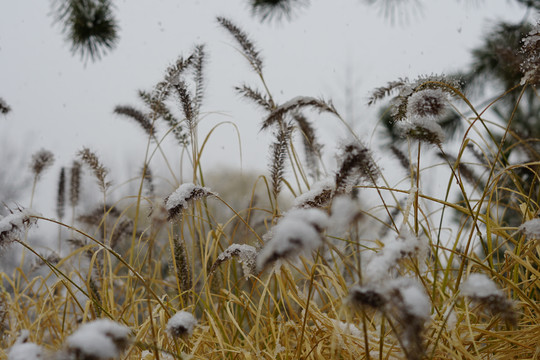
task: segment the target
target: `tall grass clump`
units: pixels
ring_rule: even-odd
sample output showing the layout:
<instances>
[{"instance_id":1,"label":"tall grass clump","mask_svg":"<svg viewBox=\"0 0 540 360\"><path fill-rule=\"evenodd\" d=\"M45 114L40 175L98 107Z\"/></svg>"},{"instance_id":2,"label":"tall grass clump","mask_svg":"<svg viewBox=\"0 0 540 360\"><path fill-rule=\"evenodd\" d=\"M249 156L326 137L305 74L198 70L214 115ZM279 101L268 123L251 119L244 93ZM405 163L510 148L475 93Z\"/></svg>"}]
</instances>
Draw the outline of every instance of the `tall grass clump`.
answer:
<instances>
[{"instance_id":1,"label":"tall grass clump","mask_svg":"<svg viewBox=\"0 0 540 360\"><path fill-rule=\"evenodd\" d=\"M27 274L22 266L2 275L0 303L0 354L11 359L52 357L62 359L452 359L538 358L540 234L537 158L512 162L507 153L517 147L530 156L532 147L510 127L515 112L509 112L506 124L490 120L490 110L508 94L479 109L467 98L460 81L444 75L395 80L373 91L369 104L381 103L391 118L387 128L395 138L390 150L367 147L330 101L305 95L281 101L267 85L262 54L248 34L231 20L219 17L217 21L256 75L259 84L239 84L234 91L260 108L260 128L273 136L266 155L268 170L242 189L247 200L240 207L237 193L220 192L220 184L202 166L202 155L214 129L203 135L198 127L202 118L214 115L204 111L207 49L197 44L189 55L177 58L153 89L139 91L140 107L119 104L113 112L140 125L146 151L130 181L135 191L115 201L109 170L94 151L84 147L59 174L56 220L19 205L0 221L0 244L4 247L20 244L35 257L38 270ZM328 162L314 120L318 111L348 132L335 151L336 163ZM61 227L58 254L44 254L26 240L35 224L49 222ZM536 82L537 53L531 53L523 67L523 80L514 90L525 94ZM90 174L97 180L96 204L86 205L81 195L84 176ZM32 168L36 184L54 156L43 150L33 157ZM181 155L180 166L162 144L173 142ZM381 153L395 155L387 172L380 163ZM447 134L448 119L461 124L453 137ZM529 52L537 36L532 32L522 51ZM522 171L533 172L532 185ZM67 205L71 206L71 217L64 214ZM158 172L157 158L164 164Z\"/></svg>"}]
</instances>

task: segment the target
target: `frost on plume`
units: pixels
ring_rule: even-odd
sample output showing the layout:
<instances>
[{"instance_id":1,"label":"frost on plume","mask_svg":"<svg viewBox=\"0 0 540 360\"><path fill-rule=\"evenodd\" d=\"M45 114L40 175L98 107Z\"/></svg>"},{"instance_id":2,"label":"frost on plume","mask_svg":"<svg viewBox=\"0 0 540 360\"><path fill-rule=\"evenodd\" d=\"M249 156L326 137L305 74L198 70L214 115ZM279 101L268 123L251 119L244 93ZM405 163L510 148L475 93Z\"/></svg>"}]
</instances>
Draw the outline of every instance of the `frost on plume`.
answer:
<instances>
[{"instance_id":1,"label":"frost on plume","mask_svg":"<svg viewBox=\"0 0 540 360\"><path fill-rule=\"evenodd\" d=\"M290 211L273 227L270 235L270 239L261 250L257 257L257 268L260 270L280 259L291 259L303 253L308 253L316 249L322 245L322 233L328 224L328 215L322 210L312 208L310 209L295 209Z\"/></svg>"},{"instance_id":2,"label":"frost on plume","mask_svg":"<svg viewBox=\"0 0 540 360\"><path fill-rule=\"evenodd\" d=\"M168 215L169 220L173 219L184 211L188 206L188 202L197 200L215 194L211 192L209 188L204 187L196 185L192 183L184 183L175 191L171 194L165 198L165 205Z\"/></svg>"},{"instance_id":3,"label":"frost on plume","mask_svg":"<svg viewBox=\"0 0 540 360\"><path fill-rule=\"evenodd\" d=\"M179 311L173 316L169 319L166 328L167 333L173 337L188 337L192 335L195 327L197 325L197 321L194 316L190 313L186 311Z\"/></svg>"}]
</instances>

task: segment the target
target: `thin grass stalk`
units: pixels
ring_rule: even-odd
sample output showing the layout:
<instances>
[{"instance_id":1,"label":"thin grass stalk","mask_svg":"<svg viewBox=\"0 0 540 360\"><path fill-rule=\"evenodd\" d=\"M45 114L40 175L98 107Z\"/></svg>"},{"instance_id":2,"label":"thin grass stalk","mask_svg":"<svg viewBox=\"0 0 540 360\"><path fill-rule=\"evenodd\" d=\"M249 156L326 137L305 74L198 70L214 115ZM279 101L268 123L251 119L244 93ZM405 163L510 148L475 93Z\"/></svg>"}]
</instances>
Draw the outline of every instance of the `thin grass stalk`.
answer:
<instances>
[{"instance_id":1,"label":"thin grass stalk","mask_svg":"<svg viewBox=\"0 0 540 360\"><path fill-rule=\"evenodd\" d=\"M516 112L519 103L524 94L525 90L527 86L525 85L522 89L520 93L516 104L513 109L512 114L508 122L506 129L509 129ZM463 270L465 263L462 259L459 269L456 281L455 290L456 292L460 284ZM503 144L507 134L509 132L506 130L502 138L497 152L496 159L502 155L503 157L502 150ZM465 254L467 254L471 245L472 239L474 234L471 230L467 244L466 242ZM495 168L495 161L494 164L491 168L486 183L486 187L490 182L494 172ZM473 218L473 223L476 223L480 213L481 207L479 206ZM484 192L481 197L479 203L482 203L486 195L486 192ZM516 88L515 86L512 90Z\"/></svg>"},{"instance_id":2,"label":"thin grass stalk","mask_svg":"<svg viewBox=\"0 0 540 360\"><path fill-rule=\"evenodd\" d=\"M170 314L168 309L165 305L159 298L155 292L151 289L144 279L130 264L130 263L123 259L123 257L111 248L102 242L88 234L80 230L67 225L55 220L39 216L35 216L33 217L39 220L42 220L57 224L73 230L84 237L89 239L93 242L102 247L109 252L115 257L134 275L156 300L169 316Z\"/></svg>"},{"instance_id":3,"label":"thin grass stalk","mask_svg":"<svg viewBox=\"0 0 540 360\"><path fill-rule=\"evenodd\" d=\"M312 266L309 281L308 296L307 294L306 305L304 311L304 316L302 324L300 336L298 340L296 359L300 359L301 358L303 342L304 342L304 337L309 311L310 301L313 294L314 282L315 272L317 268L317 263L320 256L320 250L317 250L315 261Z\"/></svg>"}]
</instances>

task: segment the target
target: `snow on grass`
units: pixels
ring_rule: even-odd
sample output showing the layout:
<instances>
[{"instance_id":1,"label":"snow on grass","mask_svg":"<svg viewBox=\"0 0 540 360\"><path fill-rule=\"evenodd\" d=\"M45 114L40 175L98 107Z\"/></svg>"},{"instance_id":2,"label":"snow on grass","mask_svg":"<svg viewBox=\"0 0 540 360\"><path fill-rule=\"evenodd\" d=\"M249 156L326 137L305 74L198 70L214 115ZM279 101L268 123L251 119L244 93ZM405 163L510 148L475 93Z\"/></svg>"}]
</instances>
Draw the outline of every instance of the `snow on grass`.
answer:
<instances>
[{"instance_id":1,"label":"snow on grass","mask_svg":"<svg viewBox=\"0 0 540 360\"><path fill-rule=\"evenodd\" d=\"M190 183L184 183L178 187L175 191L165 198L165 206L169 214L169 219L173 218L180 214L182 211L188 207L188 202L200 199L215 194L211 192L209 188L204 187Z\"/></svg>"},{"instance_id":2,"label":"snow on grass","mask_svg":"<svg viewBox=\"0 0 540 360\"><path fill-rule=\"evenodd\" d=\"M242 267L245 278L247 278L251 275L255 274L256 270L256 258L258 253L255 247L249 245L243 244L231 244L226 250L219 254L210 272L214 271L216 267L224 262L229 260L233 257L237 257L239 262L242 264Z\"/></svg>"},{"instance_id":3,"label":"snow on grass","mask_svg":"<svg viewBox=\"0 0 540 360\"><path fill-rule=\"evenodd\" d=\"M533 219L528 221L522 224L519 228L527 237L528 238L539 239L540 237L540 218L535 218Z\"/></svg>"},{"instance_id":4,"label":"snow on grass","mask_svg":"<svg viewBox=\"0 0 540 360\"><path fill-rule=\"evenodd\" d=\"M44 358L44 349L40 346L36 344L27 342L25 343L16 344L12 346L8 354L8 360L35 360Z\"/></svg>"},{"instance_id":5,"label":"snow on grass","mask_svg":"<svg viewBox=\"0 0 540 360\"><path fill-rule=\"evenodd\" d=\"M127 327L117 323L108 319L100 319L81 325L74 333L68 337L66 341L68 352L74 353L78 356L85 358L100 359L108 359L118 357L128 344L131 330Z\"/></svg>"},{"instance_id":6,"label":"snow on grass","mask_svg":"<svg viewBox=\"0 0 540 360\"><path fill-rule=\"evenodd\" d=\"M393 239L386 242L384 248L375 255L369 262L365 272L366 278L372 281L381 280L389 275L389 271L397 265L400 260L409 257L418 257L422 258L427 252L427 243L423 237L417 237L408 230L405 229L400 232L400 235Z\"/></svg>"},{"instance_id":7,"label":"snow on grass","mask_svg":"<svg viewBox=\"0 0 540 360\"><path fill-rule=\"evenodd\" d=\"M187 337L192 335L195 327L197 325L197 321L194 316L190 313L182 310L178 312L168 320L166 330L172 337Z\"/></svg>"},{"instance_id":8,"label":"snow on grass","mask_svg":"<svg viewBox=\"0 0 540 360\"><path fill-rule=\"evenodd\" d=\"M462 283L461 288L461 294L468 297L473 298L486 298L492 296L498 296L503 295L501 291L492 280L483 274L477 273L473 273Z\"/></svg>"},{"instance_id":9,"label":"snow on grass","mask_svg":"<svg viewBox=\"0 0 540 360\"><path fill-rule=\"evenodd\" d=\"M36 212L31 209L23 209L19 208L15 210L9 210L11 213L4 217L0 219L0 244L4 245L14 240L22 231L27 229L33 225L37 223L36 216L40 216L42 215Z\"/></svg>"},{"instance_id":10,"label":"snow on grass","mask_svg":"<svg viewBox=\"0 0 540 360\"><path fill-rule=\"evenodd\" d=\"M285 215L271 231L271 238L260 251L257 257L257 268L261 270L270 264L280 259L287 258L291 259L303 253L306 254L316 249L322 245L322 232L328 225L329 217L324 211L317 209L311 208L309 209L294 209L285 214Z\"/></svg>"}]
</instances>

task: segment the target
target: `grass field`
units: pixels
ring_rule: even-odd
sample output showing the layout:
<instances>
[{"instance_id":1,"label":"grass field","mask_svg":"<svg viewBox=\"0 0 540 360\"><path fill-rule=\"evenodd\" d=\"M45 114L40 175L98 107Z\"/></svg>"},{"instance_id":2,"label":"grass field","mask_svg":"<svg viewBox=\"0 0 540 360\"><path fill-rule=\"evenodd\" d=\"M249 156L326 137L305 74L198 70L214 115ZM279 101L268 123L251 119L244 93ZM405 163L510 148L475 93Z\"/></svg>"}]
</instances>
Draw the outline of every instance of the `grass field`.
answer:
<instances>
[{"instance_id":1,"label":"grass field","mask_svg":"<svg viewBox=\"0 0 540 360\"><path fill-rule=\"evenodd\" d=\"M402 145L380 151L395 158L395 167L385 171L330 101L301 96L279 105L266 85L260 53L244 31L224 17L217 20L260 80L260 85L240 85L236 91L261 109L261 129L274 135L270 150L267 173L251 177L230 176L231 186L222 194L210 180L224 181L203 172L201 158L210 135L198 132L204 88L205 48L200 46L168 68L162 81L150 92L139 92L144 112L130 106L118 106L114 112L137 122L148 137L146 155L137 166L143 170L133 180L139 190L115 203L109 201L110 180L107 168L91 149L83 149L59 178L57 213L41 215L28 208L11 208L10 214L0 220L0 241L4 247L14 242L24 245L26 258L34 264L32 268L18 266L10 273L1 273L3 287L0 296L0 356L11 359L53 358L71 359L540 359L539 292L539 156L531 145L512 131L512 112L504 125L489 120L489 111L505 94L478 109L460 90L459 82L442 76L396 81L373 91L372 104L392 97L388 110ZM317 112L325 113L350 132L338 151L336 164L326 164L313 118ZM26 239L36 223L55 223L61 230L57 250L44 254L30 247ZM87 209L80 201L81 171L96 178L101 206ZM158 156L166 161L170 187L156 188L151 166ZM184 155L182 173L169 161L162 142L177 142ZM52 160L52 154L43 151L33 156L34 187ZM449 141L440 122L450 113L462 124L454 140ZM509 145L530 155L527 161L508 160ZM423 190L434 182L445 185L442 197ZM510 90L523 93L532 85L526 81ZM167 124L169 131L163 134L156 130L156 124ZM373 206L362 201L366 196L377 200ZM447 169L434 177L433 168ZM404 175L394 183L396 171Z\"/></svg>"}]
</instances>

